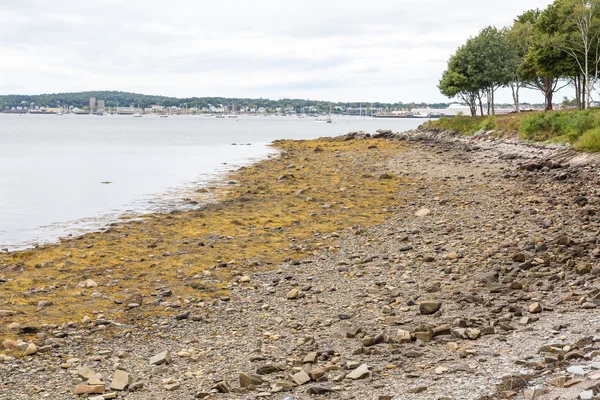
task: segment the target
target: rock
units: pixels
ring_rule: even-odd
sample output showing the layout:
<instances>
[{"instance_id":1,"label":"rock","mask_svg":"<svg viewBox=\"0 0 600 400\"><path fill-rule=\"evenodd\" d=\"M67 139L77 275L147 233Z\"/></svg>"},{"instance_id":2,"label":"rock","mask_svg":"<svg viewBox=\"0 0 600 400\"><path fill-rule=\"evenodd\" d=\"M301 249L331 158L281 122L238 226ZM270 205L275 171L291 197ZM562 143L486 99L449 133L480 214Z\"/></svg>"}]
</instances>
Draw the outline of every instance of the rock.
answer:
<instances>
[{"instance_id":1,"label":"rock","mask_svg":"<svg viewBox=\"0 0 600 400\"><path fill-rule=\"evenodd\" d=\"M592 268L590 264L585 263L583 264L578 264L575 268L575 272L580 275L586 274L590 272Z\"/></svg>"},{"instance_id":2,"label":"rock","mask_svg":"<svg viewBox=\"0 0 600 400\"><path fill-rule=\"evenodd\" d=\"M216 383L215 388L221 393L230 393L232 390L228 383L224 381L223 381Z\"/></svg>"},{"instance_id":3,"label":"rock","mask_svg":"<svg viewBox=\"0 0 600 400\"><path fill-rule=\"evenodd\" d=\"M90 394L100 394L104 393L105 389L104 385L92 385L80 384L75 387L74 393L77 395Z\"/></svg>"},{"instance_id":4,"label":"rock","mask_svg":"<svg viewBox=\"0 0 600 400\"><path fill-rule=\"evenodd\" d=\"M424 217L430 214L432 212L429 209L425 208L418 210L414 215L418 217Z\"/></svg>"},{"instance_id":5,"label":"rock","mask_svg":"<svg viewBox=\"0 0 600 400\"><path fill-rule=\"evenodd\" d=\"M427 387L425 386L419 386L417 387L412 388L406 391L408 392L406 393L415 394L421 393L427 390Z\"/></svg>"},{"instance_id":6,"label":"rock","mask_svg":"<svg viewBox=\"0 0 600 400\"><path fill-rule=\"evenodd\" d=\"M88 279L84 281L77 284L77 287L82 288L94 288L98 287L98 283L91 279Z\"/></svg>"},{"instance_id":7,"label":"rock","mask_svg":"<svg viewBox=\"0 0 600 400\"><path fill-rule=\"evenodd\" d=\"M121 391L125 390L132 380L128 373L122 370L116 370L113 376L110 386L111 390Z\"/></svg>"},{"instance_id":8,"label":"rock","mask_svg":"<svg viewBox=\"0 0 600 400\"><path fill-rule=\"evenodd\" d=\"M24 356L32 355L36 353L37 353L37 348L35 344L31 343L27 345L27 346L23 353Z\"/></svg>"},{"instance_id":9,"label":"rock","mask_svg":"<svg viewBox=\"0 0 600 400\"><path fill-rule=\"evenodd\" d=\"M319 367L310 371L308 374L312 380L316 381L320 378L322 377L326 374L327 370L325 367Z\"/></svg>"},{"instance_id":10,"label":"rock","mask_svg":"<svg viewBox=\"0 0 600 400\"><path fill-rule=\"evenodd\" d=\"M592 400L594 396L594 394L593 390L585 390L587 391L580 392L579 395L579 399L582 400Z\"/></svg>"},{"instance_id":11,"label":"rock","mask_svg":"<svg viewBox=\"0 0 600 400\"><path fill-rule=\"evenodd\" d=\"M267 364L257 368L257 374L262 375L266 375L278 372L281 370L278 366L271 364Z\"/></svg>"},{"instance_id":12,"label":"rock","mask_svg":"<svg viewBox=\"0 0 600 400\"><path fill-rule=\"evenodd\" d=\"M513 255L512 260L514 262L518 263L522 263L526 261L526 258L524 254L522 253L517 253Z\"/></svg>"},{"instance_id":13,"label":"rock","mask_svg":"<svg viewBox=\"0 0 600 400\"><path fill-rule=\"evenodd\" d=\"M523 395L525 399L533 400L542 398L544 395L548 393L548 390L544 388L538 387L533 387L525 390Z\"/></svg>"},{"instance_id":14,"label":"rock","mask_svg":"<svg viewBox=\"0 0 600 400\"><path fill-rule=\"evenodd\" d=\"M239 380L240 386L246 388L260 385L263 383L263 379L258 375L250 373L246 373L242 372L239 375Z\"/></svg>"},{"instance_id":15,"label":"rock","mask_svg":"<svg viewBox=\"0 0 600 400\"><path fill-rule=\"evenodd\" d=\"M293 375L292 378L293 382L297 384L298 385L302 385L309 382L311 379L309 375L303 370Z\"/></svg>"},{"instance_id":16,"label":"rock","mask_svg":"<svg viewBox=\"0 0 600 400\"><path fill-rule=\"evenodd\" d=\"M481 331L477 329L472 328L469 328L465 329L465 334L469 339L474 340L478 339L481 333Z\"/></svg>"},{"instance_id":17,"label":"rock","mask_svg":"<svg viewBox=\"0 0 600 400\"><path fill-rule=\"evenodd\" d=\"M165 385L164 388L167 391L173 391L178 390L181 386L181 384L177 382L174 383ZM227 393L226 391L225 393Z\"/></svg>"},{"instance_id":18,"label":"rock","mask_svg":"<svg viewBox=\"0 0 600 400\"><path fill-rule=\"evenodd\" d=\"M419 310L422 315L428 315L433 314L440 310L442 304L441 302L433 301L424 301L426 302L421 302L419 305Z\"/></svg>"},{"instance_id":19,"label":"rock","mask_svg":"<svg viewBox=\"0 0 600 400\"><path fill-rule=\"evenodd\" d=\"M346 376L346 378L354 380L362 379L367 378L370 374L369 367L365 364L361 364L359 367L353 370L349 373Z\"/></svg>"},{"instance_id":20,"label":"rock","mask_svg":"<svg viewBox=\"0 0 600 400\"><path fill-rule=\"evenodd\" d=\"M317 386L313 386L308 389L307 393L313 395L320 395L330 393L335 391L327 387L320 385L315 385Z\"/></svg>"},{"instance_id":21,"label":"rock","mask_svg":"<svg viewBox=\"0 0 600 400\"><path fill-rule=\"evenodd\" d=\"M575 376L585 376L586 373L583 367L575 365L567 368L567 372Z\"/></svg>"},{"instance_id":22,"label":"rock","mask_svg":"<svg viewBox=\"0 0 600 400\"><path fill-rule=\"evenodd\" d=\"M303 363L311 363L311 364L316 362L318 356L316 352L311 352L306 355L303 360Z\"/></svg>"},{"instance_id":23,"label":"rock","mask_svg":"<svg viewBox=\"0 0 600 400\"><path fill-rule=\"evenodd\" d=\"M172 358L171 354L169 350L164 350L150 358L150 364L152 365L156 365L169 364L172 362Z\"/></svg>"},{"instance_id":24,"label":"rock","mask_svg":"<svg viewBox=\"0 0 600 400\"><path fill-rule=\"evenodd\" d=\"M86 381L94 377L96 377L96 372L92 370L92 369L85 365L83 366L77 370L77 375Z\"/></svg>"},{"instance_id":25,"label":"rock","mask_svg":"<svg viewBox=\"0 0 600 400\"><path fill-rule=\"evenodd\" d=\"M542 311L542 307L540 303L539 302L535 302L535 303L529 305L529 312L532 313L541 313Z\"/></svg>"},{"instance_id":26,"label":"rock","mask_svg":"<svg viewBox=\"0 0 600 400\"><path fill-rule=\"evenodd\" d=\"M139 292L133 292L133 293L128 294L124 301L124 304L130 305L131 304L136 304L139 308L143 303L143 295ZM132 308L134 307L130 307L128 308Z\"/></svg>"},{"instance_id":27,"label":"rock","mask_svg":"<svg viewBox=\"0 0 600 400\"><path fill-rule=\"evenodd\" d=\"M7 326L8 331L13 332L18 332L21 330L21 326L19 323L15 322L11 323Z\"/></svg>"},{"instance_id":28,"label":"rock","mask_svg":"<svg viewBox=\"0 0 600 400\"><path fill-rule=\"evenodd\" d=\"M296 299L299 297L300 293L300 291L296 288L292 288L287 294L287 299L289 300Z\"/></svg>"},{"instance_id":29,"label":"rock","mask_svg":"<svg viewBox=\"0 0 600 400\"><path fill-rule=\"evenodd\" d=\"M448 372L449 369L446 367L440 367L442 366L435 368L435 373L438 375L444 374L444 373Z\"/></svg>"}]
</instances>

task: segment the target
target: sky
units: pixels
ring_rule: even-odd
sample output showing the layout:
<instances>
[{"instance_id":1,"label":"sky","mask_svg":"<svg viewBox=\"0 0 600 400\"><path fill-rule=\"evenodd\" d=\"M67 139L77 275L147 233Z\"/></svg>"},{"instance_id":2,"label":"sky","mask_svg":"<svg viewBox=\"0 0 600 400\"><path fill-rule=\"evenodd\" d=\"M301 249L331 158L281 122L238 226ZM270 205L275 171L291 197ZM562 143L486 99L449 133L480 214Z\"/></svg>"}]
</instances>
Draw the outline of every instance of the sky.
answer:
<instances>
[{"instance_id":1,"label":"sky","mask_svg":"<svg viewBox=\"0 0 600 400\"><path fill-rule=\"evenodd\" d=\"M378 0L373 2L361 0L217 0L127 0L0 0L0 94L31 94L96 90L118 90L179 97L201 97L302 98L331 101L394 102L448 102L447 98L438 92L437 85L448 59L460 45L487 25L509 26L517 15L528 9L546 7L550 0L505 0L493 3L480 0ZM522 101L543 103L542 93L535 91L524 91ZM501 90L496 97L499 103L512 101L509 90Z\"/></svg>"}]
</instances>

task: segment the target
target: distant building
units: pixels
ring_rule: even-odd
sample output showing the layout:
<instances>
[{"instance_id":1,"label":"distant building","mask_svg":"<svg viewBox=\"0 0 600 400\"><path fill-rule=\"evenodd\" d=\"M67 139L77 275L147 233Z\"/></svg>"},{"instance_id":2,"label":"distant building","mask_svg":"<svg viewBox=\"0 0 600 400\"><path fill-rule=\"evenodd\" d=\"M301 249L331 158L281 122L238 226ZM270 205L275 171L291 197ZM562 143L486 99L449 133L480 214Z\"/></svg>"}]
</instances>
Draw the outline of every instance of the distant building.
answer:
<instances>
[{"instance_id":1,"label":"distant building","mask_svg":"<svg viewBox=\"0 0 600 400\"><path fill-rule=\"evenodd\" d=\"M98 100L97 102L97 106L98 110L104 110L105 106L105 101L103 100Z\"/></svg>"},{"instance_id":2,"label":"distant building","mask_svg":"<svg viewBox=\"0 0 600 400\"><path fill-rule=\"evenodd\" d=\"M90 100L90 111L93 111L96 107L96 99L95 97L91 97Z\"/></svg>"}]
</instances>

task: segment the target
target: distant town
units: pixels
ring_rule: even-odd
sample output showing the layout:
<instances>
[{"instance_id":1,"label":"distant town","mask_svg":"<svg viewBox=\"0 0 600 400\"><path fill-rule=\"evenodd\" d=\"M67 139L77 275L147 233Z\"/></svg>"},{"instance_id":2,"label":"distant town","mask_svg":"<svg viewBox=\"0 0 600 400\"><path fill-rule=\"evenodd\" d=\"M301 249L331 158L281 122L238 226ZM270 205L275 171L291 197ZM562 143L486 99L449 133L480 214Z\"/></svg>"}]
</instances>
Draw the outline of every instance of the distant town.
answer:
<instances>
[{"instance_id":1,"label":"distant town","mask_svg":"<svg viewBox=\"0 0 600 400\"><path fill-rule=\"evenodd\" d=\"M126 115L133 116L156 115L166 117L172 115L200 115L220 117L251 115L264 116L280 115L293 116L323 115L356 116L371 118L432 118L444 116L451 117L458 115L472 115L465 103L402 103L332 102L307 99L282 99L276 100L266 99L207 97L180 98L113 91L89 91L84 92L29 95L0 95L0 112L10 114L53 115ZM495 114L506 114L515 112L515 107L511 104L495 104ZM554 109L575 108L576 101L564 98L562 103L553 105ZM543 110L545 105L522 103L519 111ZM484 103L482 112L487 115L487 109Z\"/></svg>"},{"instance_id":2,"label":"distant town","mask_svg":"<svg viewBox=\"0 0 600 400\"><path fill-rule=\"evenodd\" d=\"M110 102L90 96L89 105L81 108L71 105L53 107L38 105L33 102L21 101L20 105L10 107L6 106L3 112L8 114L59 115L69 114L82 115L129 115L133 116L152 115L164 116L173 115L221 115L225 116L234 115L314 115L331 114L380 118L436 118L444 116L451 117L458 115L469 115L469 107L463 104L450 104L444 108L416 107L408 109L404 108L391 110L387 107L367 105L356 107L344 107L337 105L330 105L329 109L325 109L321 106L287 107L254 107L239 105L209 104L203 107L190 107L186 104L175 106L151 105L144 107L133 105L121 105L115 102ZM495 108L495 114L507 114L515 111L513 106ZM542 110L542 107L524 105L521 109L522 111L535 110ZM556 105L558 110L562 105Z\"/></svg>"}]
</instances>

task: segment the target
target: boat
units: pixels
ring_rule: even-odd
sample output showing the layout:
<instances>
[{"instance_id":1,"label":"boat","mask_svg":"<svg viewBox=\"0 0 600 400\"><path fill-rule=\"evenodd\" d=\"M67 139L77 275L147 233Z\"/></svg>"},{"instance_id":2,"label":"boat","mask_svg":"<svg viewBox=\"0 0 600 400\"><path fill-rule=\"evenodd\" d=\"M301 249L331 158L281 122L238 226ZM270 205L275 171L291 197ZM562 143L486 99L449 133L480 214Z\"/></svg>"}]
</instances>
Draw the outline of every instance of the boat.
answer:
<instances>
[{"instance_id":1,"label":"boat","mask_svg":"<svg viewBox=\"0 0 600 400\"><path fill-rule=\"evenodd\" d=\"M158 116L161 118L166 118L169 116L166 114L162 114Z\"/></svg>"},{"instance_id":2,"label":"boat","mask_svg":"<svg viewBox=\"0 0 600 400\"><path fill-rule=\"evenodd\" d=\"M315 120L315 122L320 123L332 123L332 119L331 116L324 116L320 117L317 117Z\"/></svg>"},{"instance_id":3,"label":"boat","mask_svg":"<svg viewBox=\"0 0 600 400\"><path fill-rule=\"evenodd\" d=\"M138 112L137 111L134 115L133 113L133 117L142 117L142 114Z\"/></svg>"},{"instance_id":4,"label":"boat","mask_svg":"<svg viewBox=\"0 0 600 400\"><path fill-rule=\"evenodd\" d=\"M216 115L215 118L220 119L225 119L226 117L225 115L219 114L220 115Z\"/></svg>"},{"instance_id":5,"label":"boat","mask_svg":"<svg viewBox=\"0 0 600 400\"><path fill-rule=\"evenodd\" d=\"M238 115L227 115L227 118L238 118Z\"/></svg>"},{"instance_id":6,"label":"boat","mask_svg":"<svg viewBox=\"0 0 600 400\"><path fill-rule=\"evenodd\" d=\"M62 115L65 114L61 111L59 111L55 114L58 115Z\"/></svg>"}]
</instances>

